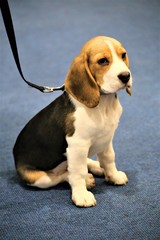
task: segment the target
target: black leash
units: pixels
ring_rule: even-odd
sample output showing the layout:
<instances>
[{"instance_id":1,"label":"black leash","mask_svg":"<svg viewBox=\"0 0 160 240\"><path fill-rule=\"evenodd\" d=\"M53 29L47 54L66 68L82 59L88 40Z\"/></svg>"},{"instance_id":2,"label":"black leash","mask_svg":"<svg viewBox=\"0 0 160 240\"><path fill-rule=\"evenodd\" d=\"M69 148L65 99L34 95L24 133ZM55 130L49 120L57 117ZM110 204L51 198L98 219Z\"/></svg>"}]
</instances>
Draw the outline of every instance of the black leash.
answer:
<instances>
[{"instance_id":1,"label":"black leash","mask_svg":"<svg viewBox=\"0 0 160 240\"><path fill-rule=\"evenodd\" d=\"M10 10L9 5L7 0L0 0L0 6L4 23L8 38L12 51L15 61L16 64L20 74L23 80L30 86L39 90L44 93L47 93L52 92L57 90L61 90L64 91L64 85L63 85L59 87L53 87L43 86L39 86L33 83L26 80L23 74L20 63L17 46L16 41L15 33L14 30L13 23Z\"/></svg>"}]
</instances>

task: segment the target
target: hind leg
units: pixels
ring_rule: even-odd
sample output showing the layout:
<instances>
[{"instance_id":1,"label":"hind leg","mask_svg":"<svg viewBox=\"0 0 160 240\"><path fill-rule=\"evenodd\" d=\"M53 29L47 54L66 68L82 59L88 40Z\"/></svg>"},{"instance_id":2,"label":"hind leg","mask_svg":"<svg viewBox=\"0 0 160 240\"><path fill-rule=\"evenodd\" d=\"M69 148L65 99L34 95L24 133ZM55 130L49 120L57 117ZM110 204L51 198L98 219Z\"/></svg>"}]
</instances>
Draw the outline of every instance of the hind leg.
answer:
<instances>
[{"instance_id":1,"label":"hind leg","mask_svg":"<svg viewBox=\"0 0 160 240\"><path fill-rule=\"evenodd\" d=\"M90 190L94 188L95 186L95 180L92 174L90 173L88 173L86 179L86 186L88 190Z\"/></svg>"},{"instance_id":2,"label":"hind leg","mask_svg":"<svg viewBox=\"0 0 160 240\"><path fill-rule=\"evenodd\" d=\"M29 168L24 166L22 167L18 167L17 170L22 180L23 179L29 187L30 186L41 188L43 189L52 187L62 182L67 181L68 174L67 169L67 161L63 162L55 168L53 170L47 171L34 170L30 169Z\"/></svg>"},{"instance_id":3,"label":"hind leg","mask_svg":"<svg viewBox=\"0 0 160 240\"><path fill-rule=\"evenodd\" d=\"M88 170L94 174L95 175L100 176L104 176L104 169L100 167L100 165L99 161L90 159L91 158L87 158L87 164Z\"/></svg>"},{"instance_id":4,"label":"hind leg","mask_svg":"<svg viewBox=\"0 0 160 240\"><path fill-rule=\"evenodd\" d=\"M67 181L68 174L67 169L67 162L65 161L58 165L57 167L52 170L46 172L45 171L43 175L34 182L35 183L30 185L33 186L41 188L48 188L53 187L59 184L60 183Z\"/></svg>"},{"instance_id":5,"label":"hind leg","mask_svg":"<svg viewBox=\"0 0 160 240\"><path fill-rule=\"evenodd\" d=\"M32 184L27 184L34 187L42 188L43 189L53 187L65 181L68 175L68 173L66 172L62 174L57 176L53 173L48 173L44 172L44 175L43 175L39 178Z\"/></svg>"}]
</instances>

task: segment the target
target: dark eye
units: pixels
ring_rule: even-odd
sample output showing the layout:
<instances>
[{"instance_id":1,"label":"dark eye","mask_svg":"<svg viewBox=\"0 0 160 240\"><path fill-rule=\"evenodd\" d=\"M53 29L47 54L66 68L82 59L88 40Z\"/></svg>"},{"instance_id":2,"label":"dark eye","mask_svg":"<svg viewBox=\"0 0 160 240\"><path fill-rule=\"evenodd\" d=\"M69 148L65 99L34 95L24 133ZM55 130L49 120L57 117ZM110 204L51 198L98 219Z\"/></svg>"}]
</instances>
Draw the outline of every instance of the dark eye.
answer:
<instances>
[{"instance_id":1,"label":"dark eye","mask_svg":"<svg viewBox=\"0 0 160 240\"><path fill-rule=\"evenodd\" d=\"M125 60L126 58L126 52L122 53L122 59Z\"/></svg>"},{"instance_id":2,"label":"dark eye","mask_svg":"<svg viewBox=\"0 0 160 240\"><path fill-rule=\"evenodd\" d=\"M109 65L109 60L106 58L102 58L98 60L98 64L103 65L101 66Z\"/></svg>"}]
</instances>

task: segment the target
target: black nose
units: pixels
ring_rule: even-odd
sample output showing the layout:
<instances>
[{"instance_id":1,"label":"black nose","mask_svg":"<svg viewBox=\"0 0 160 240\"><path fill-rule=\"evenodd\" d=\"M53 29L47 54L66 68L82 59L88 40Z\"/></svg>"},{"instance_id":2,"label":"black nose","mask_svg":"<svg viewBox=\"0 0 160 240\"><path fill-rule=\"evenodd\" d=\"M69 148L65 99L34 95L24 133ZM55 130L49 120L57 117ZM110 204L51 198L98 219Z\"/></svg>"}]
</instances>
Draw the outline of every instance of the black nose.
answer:
<instances>
[{"instance_id":1,"label":"black nose","mask_svg":"<svg viewBox=\"0 0 160 240\"><path fill-rule=\"evenodd\" d=\"M119 79L125 84L129 81L130 77L130 73L128 72L121 72L118 76Z\"/></svg>"}]
</instances>

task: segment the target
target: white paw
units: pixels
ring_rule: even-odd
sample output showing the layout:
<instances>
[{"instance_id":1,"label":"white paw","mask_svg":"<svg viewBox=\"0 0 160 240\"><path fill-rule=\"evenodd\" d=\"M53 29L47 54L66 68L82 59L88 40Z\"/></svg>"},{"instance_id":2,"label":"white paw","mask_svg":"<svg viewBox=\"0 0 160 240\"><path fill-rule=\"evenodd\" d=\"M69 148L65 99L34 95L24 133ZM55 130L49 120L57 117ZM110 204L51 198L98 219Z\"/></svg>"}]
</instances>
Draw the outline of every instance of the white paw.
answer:
<instances>
[{"instance_id":1,"label":"white paw","mask_svg":"<svg viewBox=\"0 0 160 240\"><path fill-rule=\"evenodd\" d=\"M112 175L106 177L106 180L109 182L114 184L115 185L125 185L128 181L128 179L125 173L121 171L115 171L117 172Z\"/></svg>"},{"instance_id":2,"label":"white paw","mask_svg":"<svg viewBox=\"0 0 160 240\"><path fill-rule=\"evenodd\" d=\"M87 189L93 189L95 186L95 180L92 174L88 173L86 179L86 185Z\"/></svg>"},{"instance_id":3,"label":"white paw","mask_svg":"<svg viewBox=\"0 0 160 240\"><path fill-rule=\"evenodd\" d=\"M104 176L104 169L100 167L100 163L96 160L97 161L88 158L87 160L87 164L89 171L93 173L95 175L100 176Z\"/></svg>"},{"instance_id":4,"label":"white paw","mask_svg":"<svg viewBox=\"0 0 160 240\"><path fill-rule=\"evenodd\" d=\"M96 201L93 194L90 192L86 190L85 191L81 191L79 190L72 194L72 200L76 206L81 207L91 207L96 205Z\"/></svg>"}]
</instances>

